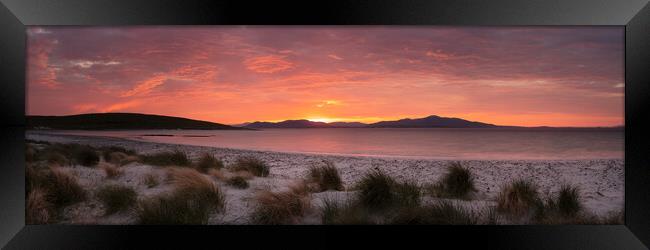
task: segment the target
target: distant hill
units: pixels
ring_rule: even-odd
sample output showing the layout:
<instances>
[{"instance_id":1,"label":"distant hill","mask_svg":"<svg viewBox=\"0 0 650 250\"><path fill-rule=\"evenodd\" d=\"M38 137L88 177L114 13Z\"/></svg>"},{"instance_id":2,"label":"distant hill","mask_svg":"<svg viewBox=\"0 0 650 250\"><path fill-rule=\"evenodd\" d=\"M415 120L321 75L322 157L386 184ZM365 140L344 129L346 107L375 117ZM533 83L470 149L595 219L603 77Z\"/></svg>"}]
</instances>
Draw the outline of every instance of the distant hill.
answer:
<instances>
[{"instance_id":1,"label":"distant hill","mask_svg":"<svg viewBox=\"0 0 650 250\"><path fill-rule=\"evenodd\" d=\"M329 123L304 120L288 120L280 122L256 122L239 124L238 126L254 129L285 128L487 128L515 130L568 130L624 130L624 126L610 127L550 127L546 126L532 127L510 126L504 126L450 117L443 117L432 115L427 117L413 119L409 118L392 121L384 121L368 124L357 122L333 122Z\"/></svg>"},{"instance_id":2,"label":"distant hill","mask_svg":"<svg viewBox=\"0 0 650 250\"><path fill-rule=\"evenodd\" d=\"M247 128L234 127L222 124L178 117L130 113L95 113L91 114L84 114L64 116L27 116L27 129L49 129L72 130L115 130L152 129L188 129L211 130L239 130Z\"/></svg>"},{"instance_id":3,"label":"distant hill","mask_svg":"<svg viewBox=\"0 0 650 250\"><path fill-rule=\"evenodd\" d=\"M255 129L276 128L356 128L365 127L368 125L363 123L357 122L331 122L333 123L318 122L306 120L288 120L280 122L260 122L246 123L243 127Z\"/></svg>"},{"instance_id":4,"label":"distant hill","mask_svg":"<svg viewBox=\"0 0 650 250\"><path fill-rule=\"evenodd\" d=\"M338 128L359 128L366 127L367 125L367 124L359 122L332 122L327 124L331 125L330 126Z\"/></svg>"},{"instance_id":5,"label":"distant hill","mask_svg":"<svg viewBox=\"0 0 650 250\"><path fill-rule=\"evenodd\" d=\"M496 125L492 124L470 121L458 118L450 118L433 115L424 118L414 119L403 119L395 121L383 121L375 123L370 124L366 127L375 128L494 128L501 127Z\"/></svg>"},{"instance_id":6,"label":"distant hill","mask_svg":"<svg viewBox=\"0 0 650 250\"><path fill-rule=\"evenodd\" d=\"M330 123L309 121L310 120L290 120L279 122L255 122L246 124L244 127L257 129L274 128L494 128L501 127L496 125L478 122L469 121L457 118L451 118L441 117L433 115L428 117L416 119L403 119L395 121L384 121L368 124L357 122L334 122Z\"/></svg>"}]
</instances>

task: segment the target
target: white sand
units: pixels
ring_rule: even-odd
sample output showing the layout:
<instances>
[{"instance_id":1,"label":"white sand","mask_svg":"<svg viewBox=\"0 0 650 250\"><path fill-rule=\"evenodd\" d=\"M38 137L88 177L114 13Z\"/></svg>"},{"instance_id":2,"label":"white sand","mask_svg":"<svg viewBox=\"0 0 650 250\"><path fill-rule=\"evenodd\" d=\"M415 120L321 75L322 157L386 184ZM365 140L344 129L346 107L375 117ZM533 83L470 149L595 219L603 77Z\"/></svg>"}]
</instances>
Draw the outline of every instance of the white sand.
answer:
<instances>
[{"instance_id":1,"label":"white sand","mask_svg":"<svg viewBox=\"0 0 650 250\"><path fill-rule=\"evenodd\" d=\"M226 209L224 213L214 215L209 219L210 224L248 224L248 215L253 211L255 204L254 197L257 191L266 189L281 190L305 177L310 166L324 160L333 161L339 172L346 188L350 188L369 170L377 168L399 180L411 180L421 184L434 183L444 174L449 161L382 157L360 157L255 151L134 141L116 138L49 134L45 132L27 131L26 139L66 143L79 143L94 146L118 146L135 150L140 154L147 154L163 151L180 150L186 153L192 158L197 158L204 152L209 152L222 159L226 165L231 164L239 156L255 156L271 166L269 177L261 178L257 177L250 181L250 188L243 190L232 188L214 179L226 193ZM596 215L606 215L611 212L621 212L624 207L624 160L589 160L462 160L462 164L471 170L474 175L477 194L471 201L461 201L472 207L482 207L496 204L495 199L502 186L516 179L529 179L535 182L543 198L555 194L563 183L577 185L580 189L581 197L586 210ZM170 185L163 182L166 169L136 163L132 163L122 167L124 174L116 179L107 179L101 169L74 166L66 169L78 176L82 185L91 191L104 184L117 183L134 187L140 198L151 196L171 190ZM118 224L136 223L133 212L125 212L103 217L103 205L94 199L65 208L65 223ZM347 199L353 192L344 192L329 191L311 195L312 203L316 208L305 216L304 224L319 224L317 208L324 198ZM147 188L143 181L144 176L150 173L158 175L162 184L153 188Z\"/></svg>"}]
</instances>

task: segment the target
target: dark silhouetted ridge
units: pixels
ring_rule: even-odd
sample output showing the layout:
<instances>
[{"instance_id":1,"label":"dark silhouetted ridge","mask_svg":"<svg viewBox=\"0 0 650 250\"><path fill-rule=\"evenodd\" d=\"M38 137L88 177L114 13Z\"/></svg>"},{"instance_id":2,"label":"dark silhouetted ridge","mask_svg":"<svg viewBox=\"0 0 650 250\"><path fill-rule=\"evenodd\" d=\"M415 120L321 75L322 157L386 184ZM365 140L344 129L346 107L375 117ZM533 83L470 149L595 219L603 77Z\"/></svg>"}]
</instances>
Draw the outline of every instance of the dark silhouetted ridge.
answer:
<instances>
[{"instance_id":1,"label":"dark silhouetted ridge","mask_svg":"<svg viewBox=\"0 0 650 250\"><path fill-rule=\"evenodd\" d=\"M196 120L178 117L155 115L132 113L94 113L90 114L84 114L64 116L27 116L27 129L49 129L72 130L126 130L149 129L186 129L209 130L228 130L247 129L212 122Z\"/></svg>"}]
</instances>

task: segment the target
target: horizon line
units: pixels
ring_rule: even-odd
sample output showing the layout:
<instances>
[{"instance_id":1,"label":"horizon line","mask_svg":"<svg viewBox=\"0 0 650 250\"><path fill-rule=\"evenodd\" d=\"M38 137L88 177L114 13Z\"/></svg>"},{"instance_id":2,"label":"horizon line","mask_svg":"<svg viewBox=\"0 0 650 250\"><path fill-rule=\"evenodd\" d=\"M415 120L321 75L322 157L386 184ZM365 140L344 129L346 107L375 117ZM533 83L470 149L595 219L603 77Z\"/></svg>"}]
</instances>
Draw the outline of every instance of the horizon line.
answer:
<instances>
[{"instance_id":1,"label":"horizon line","mask_svg":"<svg viewBox=\"0 0 650 250\"><path fill-rule=\"evenodd\" d=\"M249 124L257 122L276 123L287 121L305 121L329 124L334 123L360 123L366 125L377 123L375 122L369 123L358 121L343 121L339 120L325 121L319 121L307 118L290 119L270 121L265 121L257 120L249 122L231 123L224 123L216 121L198 119L181 116L168 115L162 114L143 113L133 112L95 112L93 113L81 113L61 115L26 114L25 116L53 116L57 117L66 116L84 115L95 114L133 114L148 115L173 117L208 122L221 124L236 127L243 124ZM407 117L378 121L378 122L389 121L396 121L406 119L421 119L433 116L444 118L452 118L465 120L471 122L478 122L503 127L535 128L540 128L544 127L553 128L612 128L625 127L625 125L613 125L605 126L607 125L589 126L554 126L544 125L532 126L510 125L502 125L479 121L470 120L460 117L450 117L435 115L427 115L429 116L417 117Z\"/></svg>"}]
</instances>

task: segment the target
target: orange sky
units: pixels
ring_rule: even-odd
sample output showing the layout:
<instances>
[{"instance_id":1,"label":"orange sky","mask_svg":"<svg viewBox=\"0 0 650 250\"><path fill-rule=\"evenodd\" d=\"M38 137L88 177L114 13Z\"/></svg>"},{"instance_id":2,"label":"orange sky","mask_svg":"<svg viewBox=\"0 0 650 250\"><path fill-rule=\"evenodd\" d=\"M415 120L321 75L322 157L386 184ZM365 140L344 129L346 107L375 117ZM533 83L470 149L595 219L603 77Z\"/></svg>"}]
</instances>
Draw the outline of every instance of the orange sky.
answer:
<instances>
[{"instance_id":1,"label":"orange sky","mask_svg":"<svg viewBox=\"0 0 650 250\"><path fill-rule=\"evenodd\" d=\"M321 121L353 121L370 122L435 115L453 117L502 125L537 126L611 126L624 125L623 31L621 27L506 28L476 27L304 27L174 27L81 28L77 27L31 27L28 31L27 112L31 115L61 115L96 112L134 112L178 116L229 124L257 121L278 121L290 119L307 119Z\"/></svg>"}]
</instances>

